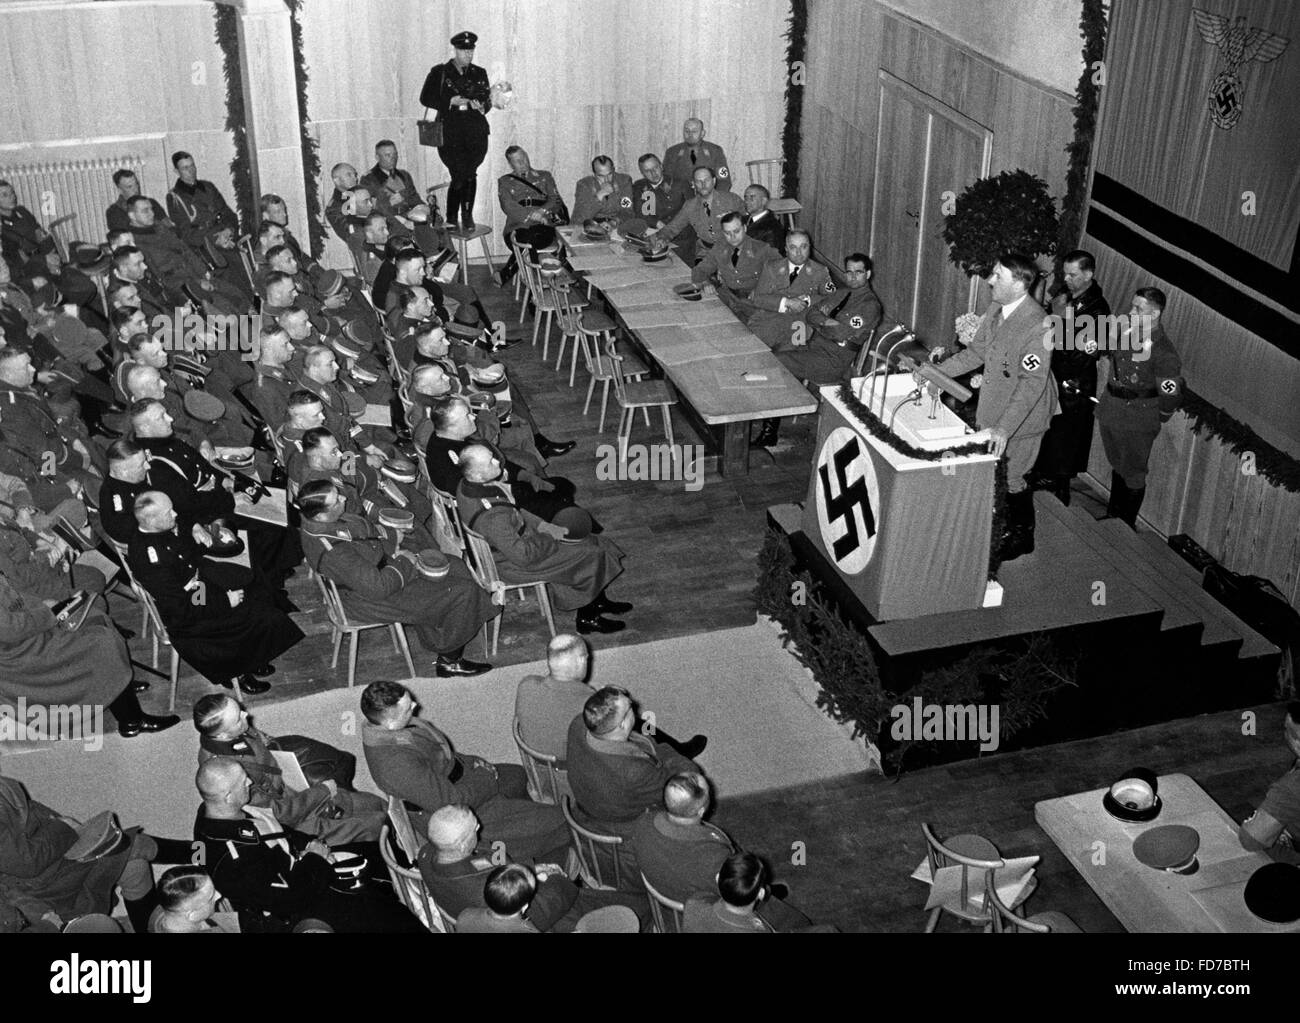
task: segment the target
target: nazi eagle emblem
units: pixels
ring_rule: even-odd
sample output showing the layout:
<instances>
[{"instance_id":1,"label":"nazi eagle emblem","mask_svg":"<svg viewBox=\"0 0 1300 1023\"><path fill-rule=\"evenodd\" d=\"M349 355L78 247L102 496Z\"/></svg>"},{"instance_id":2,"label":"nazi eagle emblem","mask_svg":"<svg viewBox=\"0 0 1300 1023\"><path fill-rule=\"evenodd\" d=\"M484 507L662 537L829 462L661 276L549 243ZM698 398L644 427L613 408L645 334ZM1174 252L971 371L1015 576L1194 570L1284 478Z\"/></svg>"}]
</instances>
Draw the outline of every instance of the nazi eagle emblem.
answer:
<instances>
[{"instance_id":1,"label":"nazi eagle emblem","mask_svg":"<svg viewBox=\"0 0 1300 1023\"><path fill-rule=\"evenodd\" d=\"M1197 28L1203 40L1222 52L1225 66L1212 81L1207 102L1211 118L1216 126L1230 131L1241 118L1245 91L1243 82L1237 73L1238 68L1252 61L1270 62L1282 54L1289 45L1289 39L1262 28L1246 26L1246 17L1240 16L1229 22L1228 17L1193 8Z\"/></svg>"}]
</instances>

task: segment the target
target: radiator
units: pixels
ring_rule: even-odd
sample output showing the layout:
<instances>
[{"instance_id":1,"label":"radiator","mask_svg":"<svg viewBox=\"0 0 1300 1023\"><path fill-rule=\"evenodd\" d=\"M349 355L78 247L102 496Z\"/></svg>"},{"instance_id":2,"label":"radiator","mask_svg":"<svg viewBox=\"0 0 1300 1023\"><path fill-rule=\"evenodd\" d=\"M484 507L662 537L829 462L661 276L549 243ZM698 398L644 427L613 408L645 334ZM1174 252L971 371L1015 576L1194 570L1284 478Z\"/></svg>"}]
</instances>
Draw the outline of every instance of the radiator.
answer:
<instances>
[{"instance_id":1,"label":"radiator","mask_svg":"<svg viewBox=\"0 0 1300 1023\"><path fill-rule=\"evenodd\" d=\"M140 182L142 193L148 195L143 175L144 159L141 155L126 155L119 157L9 165L0 164L0 180L8 180L15 189L20 203L28 208L40 223L46 226L59 222L54 233L66 252L68 241L79 240L99 244L106 238L105 210L118 194L112 180L113 173L121 167L131 170ZM75 214L74 219L65 220L70 214Z\"/></svg>"}]
</instances>

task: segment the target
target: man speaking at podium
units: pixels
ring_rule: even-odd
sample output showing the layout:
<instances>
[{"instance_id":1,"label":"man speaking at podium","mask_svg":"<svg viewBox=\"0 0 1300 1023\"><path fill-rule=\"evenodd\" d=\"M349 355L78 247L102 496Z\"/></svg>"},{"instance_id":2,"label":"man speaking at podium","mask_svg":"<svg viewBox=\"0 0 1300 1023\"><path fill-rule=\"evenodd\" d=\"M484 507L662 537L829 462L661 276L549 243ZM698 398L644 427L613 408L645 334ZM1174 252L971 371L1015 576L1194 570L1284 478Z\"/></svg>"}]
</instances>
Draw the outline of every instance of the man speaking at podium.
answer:
<instances>
[{"instance_id":1,"label":"man speaking at podium","mask_svg":"<svg viewBox=\"0 0 1300 1023\"><path fill-rule=\"evenodd\" d=\"M992 288L992 300L967 349L940 363L938 367L954 378L984 366L976 414L978 428L990 430L990 453L1007 458L1007 492L1006 527L1000 542L1000 560L1008 561L1033 551L1035 522L1033 495L1024 478L1035 463L1042 437L1060 406L1049 373L1050 349L1044 345L1044 336L1051 333L1042 308L1027 292L1039 275L1031 258L1018 254L1002 254L986 279Z\"/></svg>"}]
</instances>

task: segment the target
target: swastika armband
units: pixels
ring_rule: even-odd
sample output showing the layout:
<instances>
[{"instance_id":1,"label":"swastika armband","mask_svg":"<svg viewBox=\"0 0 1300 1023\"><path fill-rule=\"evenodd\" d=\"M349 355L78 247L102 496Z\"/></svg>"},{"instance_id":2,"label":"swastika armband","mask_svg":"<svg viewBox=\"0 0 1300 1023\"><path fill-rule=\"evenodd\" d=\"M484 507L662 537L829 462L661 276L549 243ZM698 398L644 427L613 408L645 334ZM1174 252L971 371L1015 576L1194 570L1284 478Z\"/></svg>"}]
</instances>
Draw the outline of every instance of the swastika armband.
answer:
<instances>
[{"instance_id":1,"label":"swastika armband","mask_svg":"<svg viewBox=\"0 0 1300 1023\"><path fill-rule=\"evenodd\" d=\"M850 326L856 330L861 329L864 325L864 321L862 317L858 315L855 315L850 318Z\"/></svg>"},{"instance_id":2,"label":"swastika armband","mask_svg":"<svg viewBox=\"0 0 1300 1023\"><path fill-rule=\"evenodd\" d=\"M1035 372L1042 364L1042 359L1036 354L1031 352L1025 355L1021 363L1022 368L1028 372Z\"/></svg>"},{"instance_id":3,"label":"swastika armband","mask_svg":"<svg viewBox=\"0 0 1300 1023\"><path fill-rule=\"evenodd\" d=\"M628 196L623 196L620 201L620 205L625 209L630 209L632 205L632 199Z\"/></svg>"},{"instance_id":4,"label":"swastika armband","mask_svg":"<svg viewBox=\"0 0 1300 1023\"><path fill-rule=\"evenodd\" d=\"M729 172L728 168L724 165L718 169L718 176L721 178L729 178Z\"/></svg>"},{"instance_id":5,"label":"swastika armband","mask_svg":"<svg viewBox=\"0 0 1300 1023\"><path fill-rule=\"evenodd\" d=\"M836 286L833 280L828 280L823 287L823 292L827 294L833 294L836 290Z\"/></svg>"},{"instance_id":6,"label":"swastika armband","mask_svg":"<svg viewBox=\"0 0 1300 1023\"><path fill-rule=\"evenodd\" d=\"M1159 385L1161 393L1172 396L1178 392L1178 380L1171 378L1160 380Z\"/></svg>"}]
</instances>

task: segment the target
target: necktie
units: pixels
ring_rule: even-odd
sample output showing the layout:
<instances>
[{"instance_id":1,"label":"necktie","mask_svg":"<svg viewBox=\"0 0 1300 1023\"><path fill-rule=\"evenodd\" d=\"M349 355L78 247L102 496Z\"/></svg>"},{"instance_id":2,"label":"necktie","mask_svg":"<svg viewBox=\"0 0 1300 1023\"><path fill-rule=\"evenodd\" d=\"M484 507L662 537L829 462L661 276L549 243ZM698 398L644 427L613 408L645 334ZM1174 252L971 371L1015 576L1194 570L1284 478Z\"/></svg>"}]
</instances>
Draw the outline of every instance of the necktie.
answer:
<instances>
[{"instance_id":1,"label":"necktie","mask_svg":"<svg viewBox=\"0 0 1300 1023\"><path fill-rule=\"evenodd\" d=\"M789 284L792 285L794 284L799 272L799 266L792 269L789 275Z\"/></svg>"},{"instance_id":2,"label":"necktie","mask_svg":"<svg viewBox=\"0 0 1300 1023\"><path fill-rule=\"evenodd\" d=\"M697 156L696 151L693 147L690 151L690 159L693 166L697 163Z\"/></svg>"},{"instance_id":3,"label":"necktie","mask_svg":"<svg viewBox=\"0 0 1300 1023\"><path fill-rule=\"evenodd\" d=\"M731 257L731 263L734 269L738 267L739 250L738 248L733 250Z\"/></svg>"},{"instance_id":4,"label":"necktie","mask_svg":"<svg viewBox=\"0 0 1300 1023\"><path fill-rule=\"evenodd\" d=\"M706 217L707 218L711 219L711 208L709 200L704 200L703 207Z\"/></svg>"}]
</instances>

